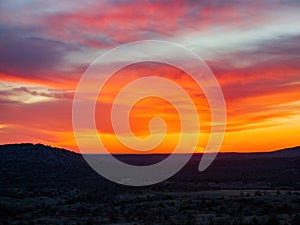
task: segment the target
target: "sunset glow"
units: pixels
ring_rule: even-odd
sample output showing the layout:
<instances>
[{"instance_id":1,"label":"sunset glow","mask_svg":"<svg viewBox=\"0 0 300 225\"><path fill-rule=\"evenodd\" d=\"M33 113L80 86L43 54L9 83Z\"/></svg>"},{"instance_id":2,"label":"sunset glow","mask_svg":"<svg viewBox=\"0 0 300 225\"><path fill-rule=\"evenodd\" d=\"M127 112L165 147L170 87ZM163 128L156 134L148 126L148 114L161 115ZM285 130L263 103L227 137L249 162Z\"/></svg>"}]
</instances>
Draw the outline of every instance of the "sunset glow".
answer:
<instances>
[{"instance_id":1,"label":"sunset glow","mask_svg":"<svg viewBox=\"0 0 300 225\"><path fill-rule=\"evenodd\" d=\"M52 1L42 2L33 0L16 2L10 1L0 1L0 144L29 142L46 144L78 151L72 128L72 104L75 91L81 76L91 63L99 56L112 48L128 42L146 40L163 40L177 43L197 53L207 64L215 75L223 91L227 109L227 128L221 152L246 152L267 151L300 145L300 26L299 1L247 1L237 4L233 0L223 1L92 1L79 5L72 1ZM161 63L146 62L130 65L114 74L99 95L95 116L99 137L112 153L138 153L119 143L113 131L110 119L111 109L113 101L122 87L137 78L149 75L168 78L185 88L193 100L199 115L201 130L195 130L192 126L188 132L200 132L200 140L195 148L196 152L203 152L208 141L211 124L211 115L207 100L201 90L189 76L177 68ZM171 153L179 138L181 128L178 114L172 105L163 99L151 97L138 102L132 109L129 123L134 134L144 140L149 134L149 120L158 116L164 119L167 126L167 135L163 142L156 148L146 153ZM177 99L181 108L185 109L186 102ZM163 52L157 52L168 57L180 57ZM91 152L98 152L95 146L91 146ZM184 149L182 153L195 151L193 149ZM128 104L125 99L122 104Z\"/></svg>"}]
</instances>

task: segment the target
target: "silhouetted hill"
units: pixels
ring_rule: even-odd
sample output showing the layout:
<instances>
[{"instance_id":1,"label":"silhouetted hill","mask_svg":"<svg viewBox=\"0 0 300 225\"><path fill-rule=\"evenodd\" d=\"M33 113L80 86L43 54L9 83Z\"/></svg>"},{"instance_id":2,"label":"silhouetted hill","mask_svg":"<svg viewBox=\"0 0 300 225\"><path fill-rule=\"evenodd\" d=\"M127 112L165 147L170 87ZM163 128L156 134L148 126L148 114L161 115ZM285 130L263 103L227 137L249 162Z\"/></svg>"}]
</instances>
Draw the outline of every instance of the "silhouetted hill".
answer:
<instances>
[{"instance_id":1,"label":"silhouetted hill","mask_svg":"<svg viewBox=\"0 0 300 225\"><path fill-rule=\"evenodd\" d=\"M195 154L183 169L177 174L166 182L174 182L173 188L183 188L186 182L192 181L199 183L198 187L208 189L212 187L216 188L255 188L258 182L261 187L270 188L275 186L290 187L300 187L299 179L300 173L300 147L296 147L272 152L262 153L220 153L214 162L206 171L199 173L197 169L202 154ZM24 185L21 181L24 180L24 183L33 183L50 184L55 186L58 182L62 186L71 184L80 186L89 185L96 186L101 183L102 184L111 185L111 183L100 176L89 167L80 154L63 149L47 146L40 144L11 144L0 146L0 159L1 167L0 171L1 179L1 183L19 184ZM167 155L115 155L118 159L134 165L146 165L155 163L167 157ZM232 182L240 182L239 186L235 187ZM219 185L207 185L212 182L219 183ZM181 155L178 155L179 160Z\"/></svg>"},{"instance_id":2,"label":"silhouetted hill","mask_svg":"<svg viewBox=\"0 0 300 225\"><path fill-rule=\"evenodd\" d=\"M297 147L282 149L283 150L278 150L270 153L278 157L299 157L300 155L300 146L297 146Z\"/></svg>"},{"instance_id":3,"label":"silhouetted hill","mask_svg":"<svg viewBox=\"0 0 300 225\"><path fill-rule=\"evenodd\" d=\"M18 172L27 176L29 179L31 175L35 175L39 173L46 173L46 176L50 175L54 172L58 174L61 172L66 172L70 170L83 169L87 167L81 155L64 149L55 148L47 146L40 144L10 144L0 146L0 160L2 167L5 171L0 171L6 174L7 177L10 172Z\"/></svg>"},{"instance_id":4,"label":"silhouetted hill","mask_svg":"<svg viewBox=\"0 0 300 225\"><path fill-rule=\"evenodd\" d=\"M72 161L77 161L82 159L79 154L69 151L64 149L47 146L40 144L34 144L26 143L24 144L16 144L0 145L0 154L1 158L10 161L15 161L13 160L22 161L35 164L37 163L54 164L62 164L66 166L72 163Z\"/></svg>"},{"instance_id":5,"label":"silhouetted hill","mask_svg":"<svg viewBox=\"0 0 300 225\"><path fill-rule=\"evenodd\" d=\"M113 183L101 177L88 166L80 154L39 144L13 144L0 146L0 224L131 224L202 224L206 225L233 224L245 225L254 224L260 225L275 224L299 224L299 218L297 214L300 209L300 166L299 147L266 153L251 153L247 154L231 153L220 154L208 169L203 172L199 173L197 169L202 154L195 154L187 165L178 173L171 178L161 183L145 187L129 187ZM164 159L167 155L117 155L117 159L139 165L148 164ZM272 217L275 213L279 218Z\"/></svg>"},{"instance_id":6,"label":"silhouetted hill","mask_svg":"<svg viewBox=\"0 0 300 225\"><path fill-rule=\"evenodd\" d=\"M285 158L296 157L300 157L300 146L298 146L296 147L283 149L267 152L263 152L243 153L219 153L217 157L220 159L234 158L247 159L252 159L265 158L263 159L270 158L279 158L283 157Z\"/></svg>"},{"instance_id":7,"label":"silhouetted hill","mask_svg":"<svg viewBox=\"0 0 300 225\"><path fill-rule=\"evenodd\" d=\"M104 184L104 179L93 171L84 160L81 155L64 149L56 148L39 144L18 144L0 145L0 177L1 175L0 184L3 187L9 186L7 187L13 186L17 188L36 188L42 186L67 188L78 185L84 184L88 185L90 182L98 181Z\"/></svg>"}]
</instances>

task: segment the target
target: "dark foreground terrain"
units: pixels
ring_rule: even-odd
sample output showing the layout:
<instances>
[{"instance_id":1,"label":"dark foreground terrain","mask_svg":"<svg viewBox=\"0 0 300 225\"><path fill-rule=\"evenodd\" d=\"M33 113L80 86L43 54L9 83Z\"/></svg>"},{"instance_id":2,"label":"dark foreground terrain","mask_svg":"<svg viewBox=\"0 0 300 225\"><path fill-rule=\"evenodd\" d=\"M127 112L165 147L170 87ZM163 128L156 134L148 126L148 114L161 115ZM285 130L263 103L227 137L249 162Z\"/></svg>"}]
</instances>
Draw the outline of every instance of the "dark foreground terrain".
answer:
<instances>
[{"instance_id":1,"label":"dark foreground terrain","mask_svg":"<svg viewBox=\"0 0 300 225\"><path fill-rule=\"evenodd\" d=\"M65 150L48 147L43 145L22 144L0 146L0 224L166 224L187 224L258 225L300 225L300 148L287 149L271 153L247 154L219 154L217 159L206 171L199 173L197 168L201 155L195 155L182 171L171 178L162 183L146 187L128 187L116 184L106 180L90 169L81 156ZM133 156L123 155L118 158L123 161L129 161L134 164L156 161L166 156L153 155Z\"/></svg>"}]
</instances>

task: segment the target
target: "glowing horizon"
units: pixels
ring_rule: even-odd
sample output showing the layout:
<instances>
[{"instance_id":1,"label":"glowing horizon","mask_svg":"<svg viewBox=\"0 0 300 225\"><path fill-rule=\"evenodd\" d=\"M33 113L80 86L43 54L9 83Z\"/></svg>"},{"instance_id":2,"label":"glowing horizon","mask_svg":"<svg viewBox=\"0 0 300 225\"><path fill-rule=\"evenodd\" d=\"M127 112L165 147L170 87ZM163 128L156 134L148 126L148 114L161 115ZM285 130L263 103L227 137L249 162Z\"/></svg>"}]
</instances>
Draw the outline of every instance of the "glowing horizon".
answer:
<instances>
[{"instance_id":1,"label":"glowing horizon","mask_svg":"<svg viewBox=\"0 0 300 225\"><path fill-rule=\"evenodd\" d=\"M29 0L17 3L9 2L0 2L0 144L17 143L41 143L53 146L66 148L78 152L72 129L72 103L76 87L81 76L93 60L110 49L127 42L151 39L164 40L178 43L190 49L203 58L215 75L223 91L227 108L227 129L221 152L253 152L268 151L290 147L299 146L300 122L300 31L298 7L300 3L296 1L254 1L237 4L236 1L203 1L199 2L173 1L166 2L154 1L90 1L86 4L79 5L71 1L61 2L42 2ZM108 146L112 153L134 153L117 142L109 120L101 121L101 115L109 116L111 103L121 87L136 77L152 74L169 78L184 85L196 104L201 123L200 139L195 152L202 152L209 137L210 119L209 107L204 95L182 71L162 64L145 63L129 66L119 71L105 88L96 108L96 119L99 135ZM133 108L130 123L135 134L142 139L148 136L148 121L154 116L160 115L164 118L168 127L167 139L161 145L150 153L170 153L178 138L180 131L177 113L168 103L160 99L150 98L142 101ZM189 132L199 132L191 127ZM157 54L168 54L162 51ZM184 109L184 104L178 100ZM182 153L194 150L188 149ZM95 150L91 145L91 152Z\"/></svg>"}]
</instances>

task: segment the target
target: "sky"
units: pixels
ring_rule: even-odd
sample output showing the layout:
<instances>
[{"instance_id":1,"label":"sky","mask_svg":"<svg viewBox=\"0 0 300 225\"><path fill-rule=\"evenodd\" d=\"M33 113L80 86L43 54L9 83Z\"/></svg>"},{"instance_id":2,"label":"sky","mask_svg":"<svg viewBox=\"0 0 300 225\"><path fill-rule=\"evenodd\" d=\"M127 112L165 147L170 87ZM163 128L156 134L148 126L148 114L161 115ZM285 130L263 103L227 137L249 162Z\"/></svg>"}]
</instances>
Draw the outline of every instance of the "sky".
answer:
<instances>
[{"instance_id":1,"label":"sky","mask_svg":"<svg viewBox=\"0 0 300 225\"><path fill-rule=\"evenodd\" d=\"M215 75L222 89L226 103L227 117L227 127L221 151L226 152L246 152L267 151L300 145L300 90L300 1L296 0L244 0L212 1L208 0L194 1L136 1L130 0L92 1L88 0L81 3L74 1L42 1L34 0L8 1L0 0L0 144L29 142L46 144L78 151L72 128L72 104L77 85L83 73L96 58L113 48L129 42L147 40L162 40L177 43L193 51L205 61ZM201 123L201 131L190 128L189 132L200 132L200 138L195 150L201 152L205 148L210 132L210 112L205 96L183 71L165 64L148 62L129 66L116 73L103 90L103 96L99 96L95 116L99 136L112 153L133 153L130 149L119 143L113 132L109 117L113 99L125 84L141 76L153 75L169 78L186 88L196 105ZM162 144L150 153L170 153L178 140L181 129L177 112L168 102L158 98L146 98L133 107L129 120L134 134L143 139L149 134L148 122L155 116L161 116L167 125L167 134ZM180 107L185 108L185 103L177 99ZM96 151L95 146L91 146L91 151ZM194 151L185 148L183 152ZM169 53L168 57L177 57Z\"/></svg>"}]
</instances>

